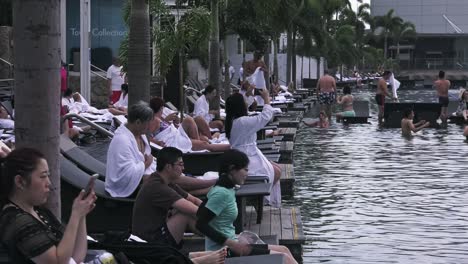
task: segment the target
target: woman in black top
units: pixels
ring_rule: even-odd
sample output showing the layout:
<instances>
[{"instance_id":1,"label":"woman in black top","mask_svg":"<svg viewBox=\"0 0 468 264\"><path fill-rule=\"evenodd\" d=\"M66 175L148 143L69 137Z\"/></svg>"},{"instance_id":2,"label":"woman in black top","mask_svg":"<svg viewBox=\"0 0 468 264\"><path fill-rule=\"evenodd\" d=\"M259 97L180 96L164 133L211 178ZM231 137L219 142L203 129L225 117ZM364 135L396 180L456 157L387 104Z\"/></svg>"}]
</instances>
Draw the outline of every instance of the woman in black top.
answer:
<instances>
[{"instance_id":1,"label":"woman in black top","mask_svg":"<svg viewBox=\"0 0 468 264\"><path fill-rule=\"evenodd\" d=\"M81 263L85 259L87 248L86 215L94 208L96 197L94 191L84 198L84 190L80 193L73 203L71 216L66 227L62 225L56 217L47 209L42 206L47 200L50 189L49 171L47 162L42 154L36 150L28 148L21 148L13 151L1 162L0 207L0 245L5 248L13 262L17 264L26 263Z\"/></svg>"}]
</instances>

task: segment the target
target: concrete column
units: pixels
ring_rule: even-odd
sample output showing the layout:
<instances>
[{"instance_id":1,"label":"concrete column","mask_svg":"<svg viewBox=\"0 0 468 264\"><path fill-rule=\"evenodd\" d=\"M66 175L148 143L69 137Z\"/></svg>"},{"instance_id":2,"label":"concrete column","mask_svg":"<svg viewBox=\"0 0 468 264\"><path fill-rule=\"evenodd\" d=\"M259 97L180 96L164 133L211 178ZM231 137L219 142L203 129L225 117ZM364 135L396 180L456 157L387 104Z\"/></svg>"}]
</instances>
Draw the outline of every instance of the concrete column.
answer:
<instances>
[{"instance_id":1,"label":"concrete column","mask_svg":"<svg viewBox=\"0 0 468 264\"><path fill-rule=\"evenodd\" d=\"M80 73L81 95L90 103L91 96L90 90L91 86L90 71L90 26L90 20L91 14L90 12L91 0L80 0Z\"/></svg>"},{"instance_id":2,"label":"concrete column","mask_svg":"<svg viewBox=\"0 0 468 264\"><path fill-rule=\"evenodd\" d=\"M61 56L61 60L64 62L66 62L66 52L67 54L66 47L66 31L67 27L66 22L66 1L68 0L61 0L60 3L60 26L61 38L60 42Z\"/></svg>"}]
</instances>

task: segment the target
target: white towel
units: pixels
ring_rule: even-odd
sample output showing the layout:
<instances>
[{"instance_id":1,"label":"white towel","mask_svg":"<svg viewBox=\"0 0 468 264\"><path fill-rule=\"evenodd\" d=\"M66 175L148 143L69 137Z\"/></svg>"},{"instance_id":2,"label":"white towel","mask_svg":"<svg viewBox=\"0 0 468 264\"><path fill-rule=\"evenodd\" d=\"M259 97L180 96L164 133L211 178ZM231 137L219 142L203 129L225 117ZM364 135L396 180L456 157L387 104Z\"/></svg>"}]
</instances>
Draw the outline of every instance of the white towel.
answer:
<instances>
[{"instance_id":1,"label":"white towel","mask_svg":"<svg viewBox=\"0 0 468 264\"><path fill-rule=\"evenodd\" d=\"M396 79L395 78L393 73L392 73L389 79L389 82L392 87L392 93L394 98L398 99L397 93L397 89L398 90L400 86L400 82Z\"/></svg>"}]
</instances>

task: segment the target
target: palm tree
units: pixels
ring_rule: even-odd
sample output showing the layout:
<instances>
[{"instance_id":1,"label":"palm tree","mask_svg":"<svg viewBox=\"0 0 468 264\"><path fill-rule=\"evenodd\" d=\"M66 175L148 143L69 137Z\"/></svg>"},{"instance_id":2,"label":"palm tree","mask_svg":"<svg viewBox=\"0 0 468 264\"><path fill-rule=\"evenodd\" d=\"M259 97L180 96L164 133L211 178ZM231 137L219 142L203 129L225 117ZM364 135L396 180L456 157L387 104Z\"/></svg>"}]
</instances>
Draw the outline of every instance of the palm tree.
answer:
<instances>
[{"instance_id":1,"label":"palm tree","mask_svg":"<svg viewBox=\"0 0 468 264\"><path fill-rule=\"evenodd\" d=\"M401 18L397 16L394 16L394 11L395 10L391 9L384 15L375 17L376 21L376 25L377 27L382 29L382 33L381 34L384 38L384 58L386 59L389 57L387 56L388 50L388 38L390 37L395 25L402 24L403 22Z\"/></svg>"},{"instance_id":2,"label":"palm tree","mask_svg":"<svg viewBox=\"0 0 468 264\"><path fill-rule=\"evenodd\" d=\"M60 118L60 29L60 0L54 0L50 1L13 1L13 22L14 28L13 39L15 44L14 73L16 84L15 91L15 135L17 147L31 147L37 149L43 153L48 161L51 185L51 192L46 206L60 219L61 213L60 193L59 150Z\"/></svg>"},{"instance_id":3,"label":"palm tree","mask_svg":"<svg viewBox=\"0 0 468 264\"><path fill-rule=\"evenodd\" d=\"M400 42L406 40L410 39L414 39L416 36L416 32L415 25L412 23L407 21L402 23L394 25L393 31L391 32L391 36L394 43L396 43L397 47L397 50L396 59L399 64L400 46Z\"/></svg>"},{"instance_id":4,"label":"palm tree","mask_svg":"<svg viewBox=\"0 0 468 264\"><path fill-rule=\"evenodd\" d=\"M212 101L210 105L213 109L219 109L219 93L220 83L219 64L220 60L219 41L219 0L211 0L211 26L210 30L209 61L209 84L216 88L217 95Z\"/></svg>"},{"instance_id":5,"label":"palm tree","mask_svg":"<svg viewBox=\"0 0 468 264\"><path fill-rule=\"evenodd\" d=\"M128 69L127 69L129 85L129 105L134 104L141 100L149 102L150 96L150 72L151 62L150 51L149 6L147 0L132 0L130 15L130 22L128 48Z\"/></svg>"}]
</instances>

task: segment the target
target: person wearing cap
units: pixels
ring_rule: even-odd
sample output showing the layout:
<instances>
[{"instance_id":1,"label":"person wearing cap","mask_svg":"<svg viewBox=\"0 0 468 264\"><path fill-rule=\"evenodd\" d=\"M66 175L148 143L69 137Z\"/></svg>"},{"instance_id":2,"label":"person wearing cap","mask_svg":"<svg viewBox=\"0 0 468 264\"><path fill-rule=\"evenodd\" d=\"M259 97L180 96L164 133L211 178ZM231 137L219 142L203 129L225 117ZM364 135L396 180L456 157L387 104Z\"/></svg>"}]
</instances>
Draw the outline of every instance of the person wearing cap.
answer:
<instances>
[{"instance_id":1,"label":"person wearing cap","mask_svg":"<svg viewBox=\"0 0 468 264\"><path fill-rule=\"evenodd\" d=\"M459 99L459 104L456 113L457 116L461 116L463 117L465 122L468 120L468 91L465 90L467 89L462 88L461 90L460 88Z\"/></svg>"}]
</instances>

